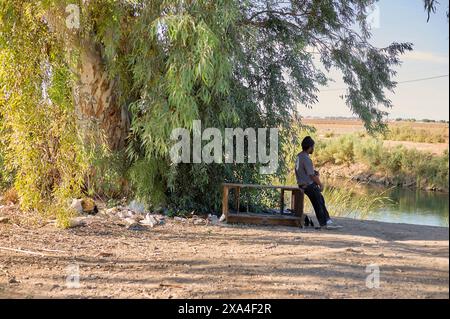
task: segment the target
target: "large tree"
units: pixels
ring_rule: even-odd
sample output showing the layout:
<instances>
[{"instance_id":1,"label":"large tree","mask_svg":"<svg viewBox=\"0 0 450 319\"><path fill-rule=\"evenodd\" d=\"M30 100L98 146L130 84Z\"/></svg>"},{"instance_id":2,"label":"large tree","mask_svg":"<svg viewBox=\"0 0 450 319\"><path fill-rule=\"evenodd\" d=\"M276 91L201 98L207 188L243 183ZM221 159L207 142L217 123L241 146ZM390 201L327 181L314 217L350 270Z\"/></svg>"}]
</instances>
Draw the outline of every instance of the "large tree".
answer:
<instances>
[{"instance_id":1,"label":"large tree","mask_svg":"<svg viewBox=\"0 0 450 319\"><path fill-rule=\"evenodd\" d=\"M399 55L412 47L407 43L394 43L384 48L377 48L370 44L370 31L366 18L374 0L301 0L282 1L264 0L143 0L137 1L117 0L81 1L74 7L72 1L54 0L37 1L27 0L16 1L0 0L0 97L3 138L10 169L16 172L16 186L28 207L36 207L38 203L74 195L93 180L107 176L119 176L121 186L130 181L134 194L155 204L164 203L207 211L219 207L219 182L226 180L262 182L273 177L258 175L258 165L192 164L172 165L169 159L170 135L173 128L181 127L192 128L193 120L201 119L205 126L224 127L282 127L280 149L289 136L293 118L298 118L298 104L312 107L317 100L318 86L327 84L326 72L334 68L339 69L348 88L345 98L350 109L363 120L368 130L383 129L384 107L392 106L384 92L395 89L395 68L400 62ZM70 24L77 15L71 8L80 8L80 23L74 29ZM112 160L118 153L119 164L128 171L118 169L112 172ZM94 158L100 154L107 160L96 168ZM283 159L279 171L273 176L283 176Z\"/></svg>"}]
</instances>

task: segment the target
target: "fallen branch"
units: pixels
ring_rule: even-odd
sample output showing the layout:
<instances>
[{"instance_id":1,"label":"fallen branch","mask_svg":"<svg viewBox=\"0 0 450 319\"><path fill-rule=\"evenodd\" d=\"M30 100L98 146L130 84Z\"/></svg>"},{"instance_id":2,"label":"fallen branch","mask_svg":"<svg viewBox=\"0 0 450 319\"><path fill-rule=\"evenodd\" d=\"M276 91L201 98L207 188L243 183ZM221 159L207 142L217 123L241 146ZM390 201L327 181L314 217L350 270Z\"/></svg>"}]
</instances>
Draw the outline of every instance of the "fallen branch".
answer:
<instances>
[{"instance_id":1,"label":"fallen branch","mask_svg":"<svg viewBox=\"0 0 450 319\"><path fill-rule=\"evenodd\" d=\"M28 254L34 255L45 256L43 257L49 256L42 253L38 252L37 252L26 250L12 248L4 247L0 247L1 250L13 251L16 252Z\"/></svg>"},{"instance_id":2,"label":"fallen branch","mask_svg":"<svg viewBox=\"0 0 450 319\"><path fill-rule=\"evenodd\" d=\"M60 250L54 249L36 248L39 250L49 252L54 252L67 253L67 251Z\"/></svg>"},{"instance_id":3,"label":"fallen branch","mask_svg":"<svg viewBox=\"0 0 450 319\"><path fill-rule=\"evenodd\" d=\"M159 287L163 287L176 288L185 288L181 286L180 285L168 284L161 283L160 282Z\"/></svg>"}]
</instances>

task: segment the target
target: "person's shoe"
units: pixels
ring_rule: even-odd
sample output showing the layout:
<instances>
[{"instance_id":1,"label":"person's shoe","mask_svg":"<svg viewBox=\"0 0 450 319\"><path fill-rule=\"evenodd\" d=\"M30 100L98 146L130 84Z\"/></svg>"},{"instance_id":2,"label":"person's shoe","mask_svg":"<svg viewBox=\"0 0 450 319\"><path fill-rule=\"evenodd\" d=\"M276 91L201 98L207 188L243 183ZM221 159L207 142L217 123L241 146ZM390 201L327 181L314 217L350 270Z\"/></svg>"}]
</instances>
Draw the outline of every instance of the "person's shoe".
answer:
<instances>
[{"instance_id":1,"label":"person's shoe","mask_svg":"<svg viewBox=\"0 0 450 319\"><path fill-rule=\"evenodd\" d=\"M328 220L326 225L323 227L328 230L334 230L341 229L344 227L339 225L338 225L333 222L332 220Z\"/></svg>"}]
</instances>

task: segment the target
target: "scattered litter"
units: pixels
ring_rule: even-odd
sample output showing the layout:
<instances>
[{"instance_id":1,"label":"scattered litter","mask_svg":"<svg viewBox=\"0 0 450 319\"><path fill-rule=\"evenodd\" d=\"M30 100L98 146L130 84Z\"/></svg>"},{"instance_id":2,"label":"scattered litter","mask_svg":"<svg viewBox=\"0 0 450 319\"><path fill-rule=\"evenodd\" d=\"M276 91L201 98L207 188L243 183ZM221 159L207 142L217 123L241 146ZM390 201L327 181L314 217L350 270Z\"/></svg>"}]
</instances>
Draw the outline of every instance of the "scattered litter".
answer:
<instances>
[{"instance_id":1,"label":"scattered litter","mask_svg":"<svg viewBox=\"0 0 450 319\"><path fill-rule=\"evenodd\" d=\"M187 219L182 217L177 216L173 218L175 219L173 220L183 222L187 222Z\"/></svg>"},{"instance_id":2,"label":"scattered litter","mask_svg":"<svg viewBox=\"0 0 450 319\"><path fill-rule=\"evenodd\" d=\"M85 198L81 199L73 199L70 208L74 209L76 211L81 214L87 214L94 215L98 213L98 208L93 199L89 198Z\"/></svg>"},{"instance_id":3,"label":"scattered litter","mask_svg":"<svg viewBox=\"0 0 450 319\"><path fill-rule=\"evenodd\" d=\"M71 208L81 214L82 212L83 214L82 201L81 199L73 199L72 203L70 207Z\"/></svg>"},{"instance_id":4,"label":"scattered litter","mask_svg":"<svg viewBox=\"0 0 450 319\"><path fill-rule=\"evenodd\" d=\"M129 216L128 212L124 211L120 211L119 213L118 211L117 217L121 218L122 219L127 218Z\"/></svg>"},{"instance_id":5,"label":"scattered litter","mask_svg":"<svg viewBox=\"0 0 450 319\"><path fill-rule=\"evenodd\" d=\"M140 223L143 225L147 225L151 227L152 228L157 225L160 224L160 221L155 217L148 213L142 221L141 219Z\"/></svg>"},{"instance_id":6,"label":"scattered litter","mask_svg":"<svg viewBox=\"0 0 450 319\"><path fill-rule=\"evenodd\" d=\"M73 228L82 226L86 225L86 217L74 217L69 220L69 223L68 228Z\"/></svg>"},{"instance_id":7,"label":"scattered litter","mask_svg":"<svg viewBox=\"0 0 450 319\"><path fill-rule=\"evenodd\" d=\"M125 218L124 221L128 223L130 225L137 224L137 223L136 219L129 217Z\"/></svg>"},{"instance_id":8,"label":"scattered litter","mask_svg":"<svg viewBox=\"0 0 450 319\"><path fill-rule=\"evenodd\" d=\"M219 223L219 218L215 215L209 214L208 217L209 224L210 223L213 225L215 225Z\"/></svg>"},{"instance_id":9,"label":"scattered litter","mask_svg":"<svg viewBox=\"0 0 450 319\"><path fill-rule=\"evenodd\" d=\"M126 207L131 211L133 211L137 213L144 214L146 213L145 206L145 205L135 200L134 200Z\"/></svg>"},{"instance_id":10,"label":"scattered litter","mask_svg":"<svg viewBox=\"0 0 450 319\"><path fill-rule=\"evenodd\" d=\"M204 219L196 217L195 219L194 217L192 223L195 225L205 225L207 221Z\"/></svg>"},{"instance_id":11,"label":"scattered litter","mask_svg":"<svg viewBox=\"0 0 450 319\"><path fill-rule=\"evenodd\" d=\"M141 222L140 221L145 219L145 216L144 216L140 214L134 214L131 218L135 219L137 222Z\"/></svg>"},{"instance_id":12,"label":"scattered litter","mask_svg":"<svg viewBox=\"0 0 450 319\"><path fill-rule=\"evenodd\" d=\"M116 216L119 212L120 214L118 207L114 207L112 208L106 209L105 214L111 216Z\"/></svg>"},{"instance_id":13,"label":"scattered litter","mask_svg":"<svg viewBox=\"0 0 450 319\"><path fill-rule=\"evenodd\" d=\"M125 210L125 215L131 218L137 218L135 217L140 215L137 212L130 210L126 211Z\"/></svg>"},{"instance_id":14,"label":"scattered litter","mask_svg":"<svg viewBox=\"0 0 450 319\"><path fill-rule=\"evenodd\" d=\"M166 217L160 214L152 214L145 211L144 205L133 200L128 206L119 206L103 210L102 214L112 218L117 218L121 220L127 224L128 229L134 229L142 228L138 226L147 226L152 228L158 225L164 225ZM134 224L140 224L137 226Z\"/></svg>"}]
</instances>

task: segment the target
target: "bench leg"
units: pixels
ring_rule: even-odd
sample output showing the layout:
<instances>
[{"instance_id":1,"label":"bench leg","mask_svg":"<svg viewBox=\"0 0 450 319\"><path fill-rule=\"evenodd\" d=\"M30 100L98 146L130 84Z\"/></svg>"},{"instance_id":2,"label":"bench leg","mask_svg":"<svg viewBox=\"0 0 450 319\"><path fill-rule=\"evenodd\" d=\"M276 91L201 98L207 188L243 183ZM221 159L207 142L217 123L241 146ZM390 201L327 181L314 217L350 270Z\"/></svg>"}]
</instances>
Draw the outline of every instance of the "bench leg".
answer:
<instances>
[{"instance_id":1,"label":"bench leg","mask_svg":"<svg viewBox=\"0 0 450 319\"><path fill-rule=\"evenodd\" d=\"M284 189L281 190L280 201L280 214L283 214L284 210Z\"/></svg>"},{"instance_id":2,"label":"bench leg","mask_svg":"<svg viewBox=\"0 0 450 319\"><path fill-rule=\"evenodd\" d=\"M240 187L236 187L235 190L235 202L236 212L239 213L240 207Z\"/></svg>"},{"instance_id":3,"label":"bench leg","mask_svg":"<svg viewBox=\"0 0 450 319\"><path fill-rule=\"evenodd\" d=\"M228 206L228 202L229 188L226 186L224 186L223 189L222 206L222 213L227 219L228 217L228 211L229 213Z\"/></svg>"},{"instance_id":4,"label":"bench leg","mask_svg":"<svg viewBox=\"0 0 450 319\"><path fill-rule=\"evenodd\" d=\"M299 226L304 226L304 221L305 217L304 212L304 192L301 190L294 190L296 191L292 191L291 204L291 206L296 216L301 217L301 225Z\"/></svg>"}]
</instances>

